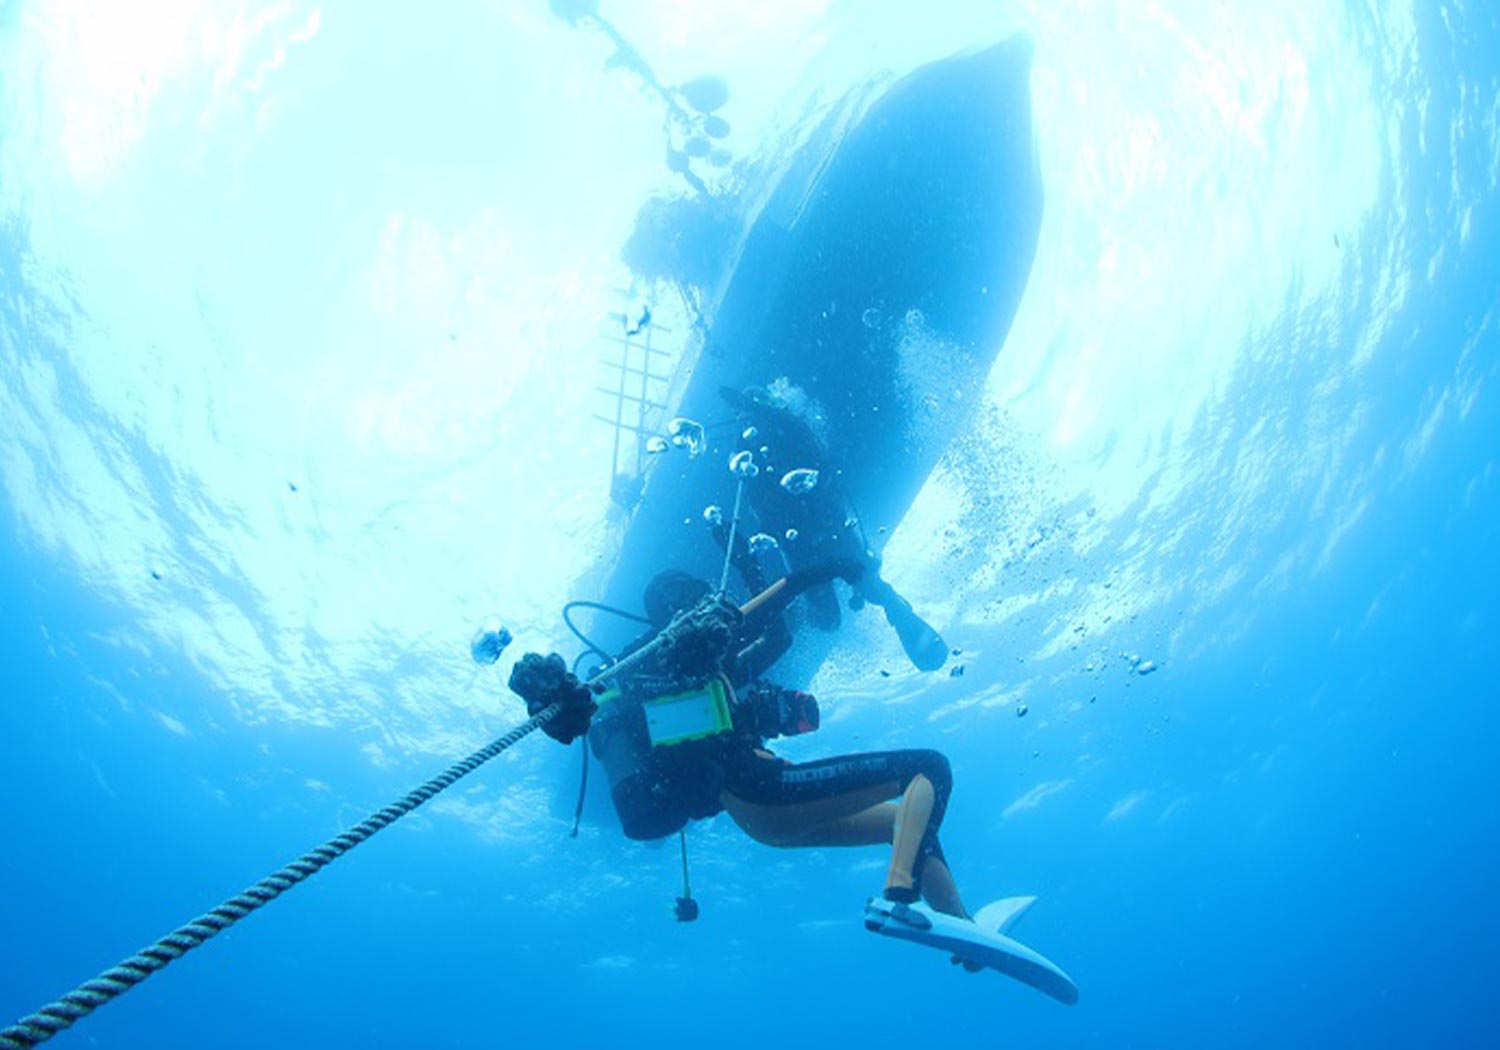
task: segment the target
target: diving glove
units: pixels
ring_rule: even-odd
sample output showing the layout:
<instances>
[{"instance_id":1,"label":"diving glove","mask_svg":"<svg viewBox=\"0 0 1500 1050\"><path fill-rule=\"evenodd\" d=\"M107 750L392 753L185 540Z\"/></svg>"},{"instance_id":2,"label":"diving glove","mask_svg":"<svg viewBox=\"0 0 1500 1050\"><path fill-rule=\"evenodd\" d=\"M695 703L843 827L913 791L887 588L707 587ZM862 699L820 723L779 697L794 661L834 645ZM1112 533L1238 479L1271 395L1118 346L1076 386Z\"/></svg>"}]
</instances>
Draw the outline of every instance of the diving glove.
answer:
<instances>
[{"instance_id":1,"label":"diving glove","mask_svg":"<svg viewBox=\"0 0 1500 1050\"><path fill-rule=\"evenodd\" d=\"M597 709L590 688L568 671L566 663L559 654L526 653L513 667L508 682L510 689L525 700L529 714L534 715L555 703L561 705L562 710L541 728L544 733L561 743L568 744L588 731L592 715Z\"/></svg>"},{"instance_id":2,"label":"diving glove","mask_svg":"<svg viewBox=\"0 0 1500 1050\"><path fill-rule=\"evenodd\" d=\"M734 715L737 729L742 721L751 733L762 740L805 734L817 730L820 724L820 712L817 699L808 693L783 687L762 679L751 683L740 691Z\"/></svg>"}]
</instances>

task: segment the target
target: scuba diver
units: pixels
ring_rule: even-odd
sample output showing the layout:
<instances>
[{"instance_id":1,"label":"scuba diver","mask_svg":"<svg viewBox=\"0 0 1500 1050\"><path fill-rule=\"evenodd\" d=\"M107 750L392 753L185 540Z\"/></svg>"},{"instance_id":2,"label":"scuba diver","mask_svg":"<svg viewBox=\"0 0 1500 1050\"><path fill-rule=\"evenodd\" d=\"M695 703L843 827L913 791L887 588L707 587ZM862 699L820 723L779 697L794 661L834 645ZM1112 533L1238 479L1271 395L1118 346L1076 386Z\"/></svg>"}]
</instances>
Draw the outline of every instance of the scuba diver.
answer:
<instances>
[{"instance_id":1,"label":"scuba diver","mask_svg":"<svg viewBox=\"0 0 1500 1050\"><path fill-rule=\"evenodd\" d=\"M849 754L803 763L782 760L766 747L769 740L817 730L819 715L816 698L763 677L793 643L783 612L799 595L841 579L860 592L885 587L873 571L852 560L836 560L795 572L765 587L752 560L739 551L733 561L757 595L740 607L706 581L676 570L659 572L645 589L643 603L650 629L617 656L609 688L585 684L568 671L561 655L528 653L514 667L509 683L533 714L558 701L566 712L543 729L563 744L585 735L610 779L612 800L627 837L645 841L679 832L688 822L726 812L754 840L780 848L889 845L892 851L881 896L902 905L924 899L936 912L968 917L937 837L953 784L949 764L937 750L906 750Z\"/></svg>"},{"instance_id":2,"label":"scuba diver","mask_svg":"<svg viewBox=\"0 0 1500 1050\"><path fill-rule=\"evenodd\" d=\"M508 682L534 716L557 705L542 730L564 745L585 736L610 777L612 799L627 837L652 840L682 831L688 821L726 812L752 839L782 848L889 845L891 852L881 895L865 902L866 930L942 951L969 973L991 968L1069 1005L1078 1001L1078 988L1064 970L1009 934L1037 898L1026 896L995 900L969 916L937 839L953 784L948 760L936 750L905 750L849 754L798 764L778 757L766 747L770 739L816 731L820 721L816 699L763 677L792 643L783 614L789 604L809 589L842 579L860 592L870 571L858 562L837 560L789 573L740 606L705 581L675 569L657 573L642 596L650 629L585 682L569 671L560 654L527 653L514 667ZM678 921L695 920L699 910L687 887L677 902ZM745 582L761 583L751 568Z\"/></svg>"},{"instance_id":3,"label":"scuba diver","mask_svg":"<svg viewBox=\"0 0 1500 1050\"><path fill-rule=\"evenodd\" d=\"M1061 969L1007 934L1036 898L1012 896L968 914L938 839L953 784L949 763L939 751L917 749L845 754L807 762L790 762L771 751L770 741L815 731L821 723L817 699L767 676L794 644L787 613L797 601L796 623L829 632L842 621L836 581L853 588L850 608L879 605L915 668L929 672L941 669L950 653L945 642L886 581L817 432L817 420L781 394L756 387L720 392L738 414L736 447L727 463L735 484L732 515L710 503L703 515L722 554L717 584L678 568L658 572L643 589L643 616L592 602L568 603L562 615L597 663L582 681L559 654L527 653L513 668L508 683L534 717L547 712L542 731L566 745L582 737L603 766L623 832L634 840L657 840L683 831L688 823L726 813L755 841L780 848L887 845L891 853L880 894L866 901L864 923L871 932L941 950L969 971L992 968L1068 1003L1077 1001L1077 988ZM567 617L577 604L642 622L647 631L611 653L584 635ZM689 887L683 837L684 896L677 898L677 920L692 921L699 913ZM757 556L779 561L786 574L768 584ZM732 568L752 598L738 603L727 593ZM706 430L693 420L672 421L673 438ZM737 529L746 514L763 530L747 539ZM782 474L755 462L758 455L795 468ZM780 548L771 532L797 542Z\"/></svg>"}]
</instances>

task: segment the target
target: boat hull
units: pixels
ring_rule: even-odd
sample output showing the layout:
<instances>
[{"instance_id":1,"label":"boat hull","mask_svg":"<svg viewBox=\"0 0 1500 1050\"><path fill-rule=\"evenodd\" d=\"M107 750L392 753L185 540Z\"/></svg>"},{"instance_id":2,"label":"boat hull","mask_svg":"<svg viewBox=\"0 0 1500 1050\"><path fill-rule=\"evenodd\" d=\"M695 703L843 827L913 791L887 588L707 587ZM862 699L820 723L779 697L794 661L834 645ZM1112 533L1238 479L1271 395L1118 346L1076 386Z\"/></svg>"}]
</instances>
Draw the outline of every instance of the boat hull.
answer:
<instances>
[{"instance_id":1,"label":"boat hull","mask_svg":"<svg viewBox=\"0 0 1500 1050\"><path fill-rule=\"evenodd\" d=\"M1042 212L1042 187L1032 131L1029 42L1021 37L931 64L896 82L860 112L836 111L815 131L753 220L706 316L706 327L676 413L708 424L707 448L696 458L677 447L655 459L630 517L604 600L634 611L651 576L669 566L717 581L723 555L703 519L704 508L717 504L729 517L736 487L726 461L742 447L752 450L764 471L748 488L746 531L765 532L780 540L780 551L762 555L768 576L835 557L877 557L886 531L899 523L954 435L973 418L985 380L1015 317L1034 257ZM819 486L801 497L780 490L778 478L795 467L820 470ZM600 622L601 637L618 645L631 628Z\"/></svg>"}]
</instances>

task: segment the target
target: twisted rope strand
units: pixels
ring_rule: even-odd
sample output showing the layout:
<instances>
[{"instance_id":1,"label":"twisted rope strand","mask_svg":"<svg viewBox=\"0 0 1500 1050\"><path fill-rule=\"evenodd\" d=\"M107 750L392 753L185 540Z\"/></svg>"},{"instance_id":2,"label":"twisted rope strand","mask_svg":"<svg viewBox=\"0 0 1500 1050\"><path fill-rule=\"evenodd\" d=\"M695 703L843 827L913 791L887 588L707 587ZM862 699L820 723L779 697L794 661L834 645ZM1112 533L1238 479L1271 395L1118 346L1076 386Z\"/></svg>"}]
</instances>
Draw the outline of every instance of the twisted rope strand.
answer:
<instances>
[{"instance_id":1,"label":"twisted rope strand","mask_svg":"<svg viewBox=\"0 0 1500 1050\"><path fill-rule=\"evenodd\" d=\"M0 1031L0 1050L30 1050L71 1025L315 873L340 856L457 782L554 718L563 708L555 702L497 739L343 833L312 850L232 898L9 1027Z\"/></svg>"}]
</instances>

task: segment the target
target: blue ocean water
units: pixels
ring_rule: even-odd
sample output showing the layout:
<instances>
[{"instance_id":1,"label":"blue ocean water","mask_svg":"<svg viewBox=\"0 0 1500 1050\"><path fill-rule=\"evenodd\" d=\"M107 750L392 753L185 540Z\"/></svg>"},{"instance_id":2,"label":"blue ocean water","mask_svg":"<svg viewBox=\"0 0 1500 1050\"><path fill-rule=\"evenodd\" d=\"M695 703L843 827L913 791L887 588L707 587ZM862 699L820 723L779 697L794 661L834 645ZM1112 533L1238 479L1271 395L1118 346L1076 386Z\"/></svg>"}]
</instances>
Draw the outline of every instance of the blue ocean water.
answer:
<instances>
[{"instance_id":1,"label":"blue ocean water","mask_svg":"<svg viewBox=\"0 0 1500 1050\"><path fill-rule=\"evenodd\" d=\"M536 737L56 1040L99 1047L488 1046L524 1040L891 1046L938 1038L1042 1046L1491 1046L1499 1033L1496 776L1500 456L1500 15L1484 4L934 4L917 11L825 0L602 5L664 85L723 74L732 164L697 167L713 191L747 201L767 191L833 101L1021 31L1033 42L1032 111L1046 202L1034 262L1014 324L954 439L906 516L881 536L886 574L959 652L960 677L913 672L879 616L853 615L812 681L826 725L784 748L795 759L880 747L940 747L957 778L943 842L968 902L1037 893L1019 936L1067 968L1083 992L1076 1007L863 930L860 905L881 886L883 850L776 851L750 842L723 815L689 832L697 923L676 924L677 846L625 842L596 776L579 838L569 838L579 754ZM690 308L632 278L619 257L646 199L693 192L663 162L662 104L595 25L570 25L542 3L456 4L419 15L396 5L162 3L105 14L86 2L0 3L0 449L5 843L0 888L0 1024L28 1013L366 815L525 717L503 677L520 650L576 652L557 610L605 589L622 541L608 486L612 432L598 422L602 320L655 294L675 366L691 367ZM517 639L494 669L471 662L470 635L496 615ZM915 340L911 382L931 380Z\"/></svg>"}]
</instances>

